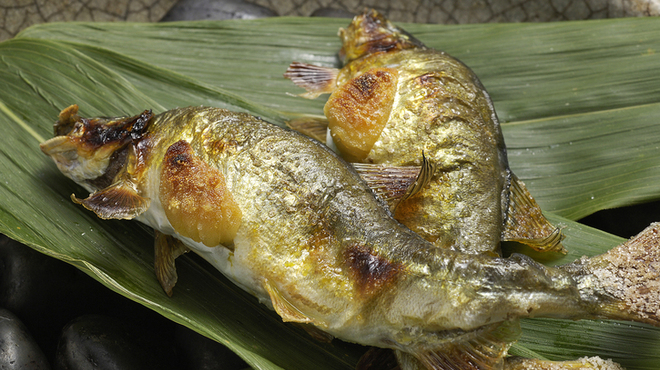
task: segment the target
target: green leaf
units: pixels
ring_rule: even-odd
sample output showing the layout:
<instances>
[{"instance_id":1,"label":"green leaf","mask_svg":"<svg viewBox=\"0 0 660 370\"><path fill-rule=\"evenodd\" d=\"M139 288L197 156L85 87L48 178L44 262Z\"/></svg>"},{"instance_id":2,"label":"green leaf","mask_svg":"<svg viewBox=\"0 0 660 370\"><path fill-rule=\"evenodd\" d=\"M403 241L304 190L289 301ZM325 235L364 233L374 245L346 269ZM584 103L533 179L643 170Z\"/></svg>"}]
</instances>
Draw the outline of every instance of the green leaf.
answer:
<instances>
[{"instance_id":1,"label":"green leaf","mask_svg":"<svg viewBox=\"0 0 660 370\"><path fill-rule=\"evenodd\" d=\"M575 220L599 210L658 199L655 184L660 184L660 170L651 159L660 146L659 128L654 117L660 107L660 73L656 70L660 60L660 23L657 18L630 19L529 24L497 24L453 26L410 24L402 25L427 45L447 51L467 64L476 72L492 96L499 116L502 121L512 169L526 183L544 209ZM348 23L341 19L272 18L251 21L197 22L151 24L43 24L24 31L20 36L46 38L90 45L98 45L230 91L277 110L301 113L322 114L323 99L307 100L285 94L302 92L280 76L292 60L330 66L339 64L335 54L341 45L335 31ZM639 173L650 187L639 189L634 184ZM590 135L596 127L603 130L602 137Z\"/></svg>"},{"instance_id":2,"label":"green leaf","mask_svg":"<svg viewBox=\"0 0 660 370\"><path fill-rule=\"evenodd\" d=\"M15 39L0 44L0 123L3 128L0 150L0 231L42 252L71 263L115 291L228 346L256 369L351 369L365 348L335 340L332 344L317 343L298 327L283 324L278 316L228 282L209 265L192 255L178 259L179 281L172 299L163 294L153 275L152 232L134 221L102 221L69 200L70 193L85 195L84 191L63 177L38 148L38 143L52 136L52 124L61 109L76 102L85 116L132 114L150 108L157 112L180 106L203 104L250 112L279 125L295 113L322 114L323 99L305 100L293 95L302 92L281 76L292 60L336 66L337 28L348 22L335 19L277 18L261 20L154 24L117 23L56 23L31 27ZM660 136L658 132L660 111L660 39L660 20L651 18L541 24L492 24L463 26L403 25L429 46L446 50L473 68L490 92L502 121L512 169L522 178L554 222L564 226L569 256L553 259L538 255L548 264L567 263L581 255L599 254L624 240L571 221L601 209L660 198ZM614 359L630 369L657 369L660 365L660 330L640 324L536 319L523 321L524 335L511 352L560 359L596 354Z\"/></svg>"}]
</instances>

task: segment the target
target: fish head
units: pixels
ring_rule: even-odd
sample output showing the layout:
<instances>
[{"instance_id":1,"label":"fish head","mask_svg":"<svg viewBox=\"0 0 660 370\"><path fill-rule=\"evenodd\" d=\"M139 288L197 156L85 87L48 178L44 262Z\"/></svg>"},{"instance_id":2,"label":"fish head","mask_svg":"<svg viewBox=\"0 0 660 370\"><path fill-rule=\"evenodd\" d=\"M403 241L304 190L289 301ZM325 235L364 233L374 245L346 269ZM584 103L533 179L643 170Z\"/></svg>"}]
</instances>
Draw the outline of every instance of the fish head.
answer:
<instances>
[{"instance_id":1,"label":"fish head","mask_svg":"<svg viewBox=\"0 0 660 370\"><path fill-rule=\"evenodd\" d=\"M151 110L145 111L139 115L131 117L99 118L83 118L78 115L78 105L73 105L60 112L58 121L54 125L54 131L55 137L40 144L40 148L44 153L52 158L62 173L81 185L89 185L90 181L105 176L114 157L121 153L125 154L124 150L128 144L141 138L153 116Z\"/></svg>"},{"instance_id":2,"label":"fish head","mask_svg":"<svg viewBox=\"0 0 660 370\"><path fill-rule=\"evenodd\" d=\"M339 35L342 42L342 47L339 54L341 59L344 64L364 56L374 53L415 48L426 48L422 43L404 30L395 26L380 13L376 10L370 9L355 17L348 27L339 29Z\"/></svg>"}]
</instances>

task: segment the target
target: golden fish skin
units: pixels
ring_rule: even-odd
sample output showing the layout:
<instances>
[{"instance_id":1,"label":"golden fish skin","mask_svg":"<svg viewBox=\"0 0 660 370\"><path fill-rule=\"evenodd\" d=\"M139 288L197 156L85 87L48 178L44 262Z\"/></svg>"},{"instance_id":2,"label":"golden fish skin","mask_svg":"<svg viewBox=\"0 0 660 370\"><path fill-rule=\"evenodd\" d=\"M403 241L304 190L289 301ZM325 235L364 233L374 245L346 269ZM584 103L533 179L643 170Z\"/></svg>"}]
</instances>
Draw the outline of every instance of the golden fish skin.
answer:
<instances>
[{"instance_id":1,"label":"golden fish skin","mask_svg":"<svg viewBox=\"0 0 660 370\"><path fill-rule=\"evenodd\" d=\"M324 110L333 140L343 157L350 161L389 166L412 166L421 164L422 153L438 168L424 190L397 205L394 217L437 246L472 253L492 253L498 251L500 239L521 241L539 250L563 251L560 232L547 222L522 183L510 171L500 125L490 97L476 75L464 64L444 52L430 49L372 9L354 18L348 28L339 30L343 45L340 54L345 64L340 70L325 69L294 62L285 75L297 85L308 89L307 97L315 97L322 93L331 93Z\"/></svg>"},{"instance_id":2,"label":"golden fish skin","mask_svg":"<svg viewBox=\"0 0 660 370\"><path fill-rule=\"evenodd\" d=\"M60 170L93 193L86 199L73 199L103 218L134 218L158 230L156 252L165 262L156 261L159 280L170 279L172 259L187 247L210 262L231 280L277 312L286 321L307 323L343 340L396 350L401 360L420 363L425 369L441 369L447 366L464 369L499 369L517 330L517 317L607 318L637 320L659 325L660 308L657 286L643 291L639 285L650 279L658 281L660 255L658 223L634 240L598 258L581 260L565 268L547 268L520 254L507 259L462 253L436 247L393 219L388 207L378 199L352 168L319 142L269 124L249 115L214 108L194 107L176 109L154 116L149 110L137 116L112 119L88 119L78 116L76 106L63 110L56 126L56 137L41 144L42 151L53 158ZM179 239L178 245L167 244L167 238ZM627 276L625 281L615 278L619 272ZM162 286L171 288L171 281Z\"/></svg>"}]
</instances>

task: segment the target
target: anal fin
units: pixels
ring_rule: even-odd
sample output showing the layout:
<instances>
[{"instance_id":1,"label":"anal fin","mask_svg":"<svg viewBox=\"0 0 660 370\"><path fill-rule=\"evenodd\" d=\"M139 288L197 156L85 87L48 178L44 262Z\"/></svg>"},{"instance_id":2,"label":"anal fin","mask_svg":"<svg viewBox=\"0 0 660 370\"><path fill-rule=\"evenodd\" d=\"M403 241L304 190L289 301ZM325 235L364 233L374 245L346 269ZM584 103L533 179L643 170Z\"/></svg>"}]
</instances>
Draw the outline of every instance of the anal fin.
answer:
<instances>
[{"instance_id":1,"label":"anal fin","mask_svg":"<svg viewBox=\"0 0 660 370\"><path fill-rule=\"evenodd\" d=\"M436 171L436 166L423 155L422 166L391 166L372 164L353 163L354 167L360 176L375 193L388 203L391 211L394 211L399 204L409 198L419 193L432 179Z\"/></svg>"},{"instance_id":2,"label":"anal fin","mask_svg":"<svg viewBox=\"0 0 660 370\"><path fill-rule=\"evenodd\" d=\"M308 91L300 95L305 98L313 99L324 93L332 93L336 87L337 77L339 70L335 68L325 67L298 62L292 62L283 76L289 79L297 86L305 89Z\"/></svg>"},{"instance_id":3,"label":"anal fin","mask_svg":"<svg viewBox=\"0 0 660 370\"><path fill-rule=\"evenodd\" d=\"M93 211L99 217L103 219L133 219L146 211L150 203L150 199L140 196L132 183L126 180L121 180L103 189L95 192L85 199L78 199L73 193L71 197L75 203L83 205L87 209Z\"/></svg>"},{"instance_id":4,"label":"anal fin","mask_svg":"<svg viewBox=\"0 0 660 370\"><path fill-rule=\"evenodd\" d=\"M178 280L175 264L175 259L190 250L179 240L171 236L155 231L155 236L154 251L155 255L154 260L154 265L156 276L161 286L167 295L171 297L173 288Z\"/></svg>"},{"instance_id":5,"label":"anal fin","mask_svg":"<svg viewBox=\"0 0 660 370\"><path fill-rule=\"evenodd\" d=\"M513 320L487 326L476 331L467 333L446 342L436 348L419 350L411 354L422 364L421 368L407 354L397 353L402 370L422 369L433 370L503 370L505 362L504 360L511 345L518 337L520 333L519 321Z\"/></svg>"},{"instance_id":6,"label":"anal fin","mask_svg":"<svg viewBox=\"0 0 660 370\"><path fill-rule=\"evenodd\" d=\"M543 215L539 206L531 195L522 181L512 174L508 211L505 227L502 236L502 241L515 241L527 245L537 251L542 252L557 252L565 254L568 253L561 242L565 237L559 228L552 225Z\"/></svg>"}]
</instances>

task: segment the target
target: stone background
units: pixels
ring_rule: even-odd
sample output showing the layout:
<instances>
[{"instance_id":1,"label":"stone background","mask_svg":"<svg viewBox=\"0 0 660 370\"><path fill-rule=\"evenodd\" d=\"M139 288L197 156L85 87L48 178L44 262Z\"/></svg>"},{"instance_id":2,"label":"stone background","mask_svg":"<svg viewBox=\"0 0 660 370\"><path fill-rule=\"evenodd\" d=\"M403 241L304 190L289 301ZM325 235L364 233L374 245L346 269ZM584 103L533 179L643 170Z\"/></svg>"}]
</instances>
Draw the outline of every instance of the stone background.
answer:
<instances>
[{"instance_id":1,"label":"stone background","mask_svg":"<svg viewBox=\"0 0 660 370\"><path fill-rule=\"evenodd\" d=\"M0 0L0 41L14 36L23 29L36 23L62 21L128 21L153 22L163 20L247 18L269 16L308 16L312 15L333 16L344 16L357 13L365 7L373 7L387 15L391 20L401 22L436 23L527 22L606 18L630 16L660 16L660 0L178 0Z\"/></svg>"}]
</instances>

